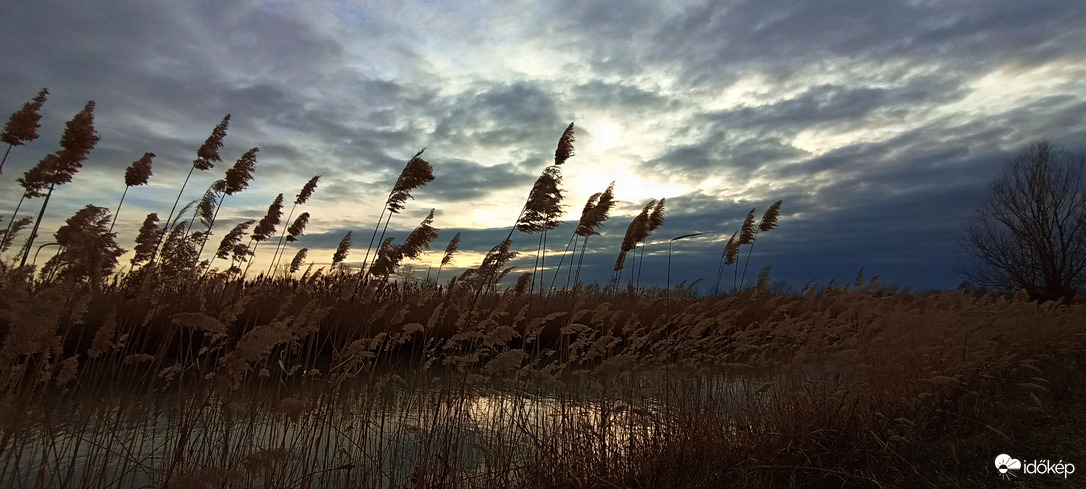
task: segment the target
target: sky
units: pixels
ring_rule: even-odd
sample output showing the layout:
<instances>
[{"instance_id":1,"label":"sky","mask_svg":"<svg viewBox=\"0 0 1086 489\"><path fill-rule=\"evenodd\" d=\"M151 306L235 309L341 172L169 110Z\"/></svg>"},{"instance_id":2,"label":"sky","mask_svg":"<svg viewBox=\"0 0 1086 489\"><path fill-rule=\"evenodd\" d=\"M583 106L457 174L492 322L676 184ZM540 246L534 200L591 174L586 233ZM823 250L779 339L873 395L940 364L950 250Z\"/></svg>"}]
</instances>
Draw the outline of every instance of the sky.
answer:
<instances>
[{"instance_id":1,"label":"sky","mask_svg":"<svg viewBox=\"0 0 1086 489\"><path fill-rule=\"evenodd\" d=\"M226 113L232 117L219 165L193 174L181 202L196 200L250 147L260 147L251 187L226 199L210 239L213 246L236 222L261 218L279 192L289 204L309 177L322 175L313 198L294 212L312 214L306 233L286 254L305 246L315 267L326 266L343 235L354 231L348 265L360 266L384 200L407 160L423 147L436 176L389 222L389 232L399 243L433 207L439 235L430 254L409 262L417 279L433 273L451 236L462 232L461 251L440 277L443 282L481 261L484 253L505 238L539 173L553 161L557 141L570 121L575 123L575 154L562 168L566 223L547 234L546 278L549 282L587 198L614 181L618 205L586 247L582 281L607 282L628 224L648 200L666 198L665 223L647 239L639 285L695 284L702 293L713 291L723 245L752 208L759 219L770 204L783 199L778 226L741 251L748 285L763 266L772 266L772 278L798 289L808 282L851 281L860 268L883 283L920 290L958 287L961 228L1010 158L1030 142L1045 138L1072 151L1086 151L1086 1L976 1L503 1L499 2L383 1L37 1L0 3L0 116L5 118L47 87L39 139L13 149L0 177L0 211L5 225L22 192L14 180L58 146L65 122L93 99L99 142L72 181L53 192L38 239L44 245L65 219L88 203L117 210L125 168L147 151L156 153L150 185L130 188L116 221L117 243L129 251L146 213L168 214L200 145ZM516 233L517 273L533 268L539 236ZM252 271L268 267L274 245L258 247ZM25 202L19 216L38 214L42 198ZM668 277L669 239L698 231L708 234L672 242ZM743 268L728 267L724 289Z\"/></svg>"}]
</instances>

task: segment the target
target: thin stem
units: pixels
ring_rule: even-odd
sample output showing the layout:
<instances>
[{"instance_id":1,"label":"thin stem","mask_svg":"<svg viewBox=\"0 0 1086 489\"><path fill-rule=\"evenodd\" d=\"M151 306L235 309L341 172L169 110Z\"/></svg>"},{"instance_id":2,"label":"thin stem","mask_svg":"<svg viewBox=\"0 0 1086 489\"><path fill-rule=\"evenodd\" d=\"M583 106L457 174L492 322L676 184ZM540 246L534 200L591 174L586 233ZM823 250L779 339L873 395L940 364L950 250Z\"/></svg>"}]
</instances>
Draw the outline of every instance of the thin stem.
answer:
<instances>
[{"instance_id":1,"label":"thin stem","mask_svg":"<svg viewBox=\"0 0 1086 489\"><path fill-rule=\"evenodd\" d=\"M6 160L13 146L14 145L10 144L9 145L4 155L2 160L0 160L0 171L2 171L3 166L6 162Z\"/></svg>"},{"instance_id":2,"label":"thin stem","mask_svg":"<svg viewBox=\"0 0 1086 489\"><path fill-rule=\"evenodd\" d=\"M42 220L47 206L56 183L51 183L49 189L31 233L28 239L20 265L20 267L25 266L27 260L34 240L37 234L41 220Z\"/></svg>"},{"instance_id":3,"label":"thin stem","mask_svg":"<svg viewBox=\"0 0 1086 489\"><path fill-rule=\"evenodd\" d=\"M10 219L6 230L5 231L4 235L0 240L0 250L3 250L5 245L12 241L10 234L14 221L17 216L23 202L26 198L27 194L24 192L17 205Z\"/></svg>"},{"instance_id":4,"label":"thin stem","mask_svg":"<svg viewBox=\"0 0 1086 489\"><path fill-rule=\"evenodd\" d=\"M154 264L157 255L165 237L171 227L174 212L186 186L196 166L193 166L190 170L181 188L173 206L168 216L164 230L160 235L148 264L150 265Z\"/></svg>"},{"instance_id":5,"label":"thin stem","mask_svg":"<svg viewBox=\"0 0 1086 489\"><path fill-rule=\"evenodd\" d=\"M277 265L280 254L280 249L283 243L288 226L290 225L293 214L297 206L297 202L292 207L284 226L278 243L275 251L273 254L272 260L268 270L269 277L271 275L272 271Z\"/></svg>"},{"instance_id":6,"label":"thin stem","mask_svg":"<svg viewBox=\"0 0 1086 489\"><path fill-rule=\"evenodd\" d=\"M748 248L748 254L745 261L744 266L742 277L740 281L740 289L745 285L745 276L751 253L759 231L757 228L754 231L751 242Z\"/></svg>"},{"instance_id":7,"label":"thin stem","mask_svg":"<svg viewBox=\"0 0 1086 489\"><path fill-rule=\"evenodd\" d=\"M577 271L574 280L574 284L579 283L579 276L585 253L585 250L589 236L585 236L585 238L582 244L581 254L578 263L577 267Z\"/></svg>"},{"instance_id":8,"label":"thin stem","mask_svg":"<svg viewBox=\"0 0 1086 489\"><path fill-rule=\"evenodd\" d=\"M125 189L119 202L117 210L114 214L108 233L109 232L111 233L114 226L119 215L119 211L122 205L128 190L130 187L126 185Z\"/></svg>"},{"instance_id":9,"label":"thin stem","mask_svg":"<svg viewBox=\"0 0 1086 489\"><path fill-rule=\"evenodd\" d=\"M370 242L367 247L367 251L363 261L360 273L365 272L368 260L374 241L376 237L385 213L390 200L392 196L392 192L391 191L386 201L382 206L382 210L376 225Z\"/></svg>"},{"instance_id":10,"label":"thin stem","mask_svg":"<svg viewBox=\"0 0 1086 489\"><path fill-rule=\"evenodd\" d=\"M197 258L201 255L203 250L210 235L211 230L214 224L217 219L217 215L223 204L226 195L225 193L220 197L220 201L215 210L213 214L212 219L202 240L200 248L197 254ZM210 260L208 267L210 270Z\"/></svg>"}]
</instances>

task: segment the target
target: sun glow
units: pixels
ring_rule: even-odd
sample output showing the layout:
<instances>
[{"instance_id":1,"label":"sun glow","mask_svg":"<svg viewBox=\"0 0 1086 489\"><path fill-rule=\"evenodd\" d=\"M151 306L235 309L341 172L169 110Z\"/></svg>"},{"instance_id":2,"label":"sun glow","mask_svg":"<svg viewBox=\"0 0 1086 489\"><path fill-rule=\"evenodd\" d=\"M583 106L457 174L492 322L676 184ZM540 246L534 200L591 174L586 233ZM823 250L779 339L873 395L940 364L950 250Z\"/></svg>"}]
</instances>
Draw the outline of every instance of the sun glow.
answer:
<instances>
[{"instance_id":1,"label":"sun glow","mask_svg":"<svg viewBox=\"0 0 1086 489\"><path fill-rule=\"evenodd\" d=\"M622 136L622 127L617 123L610 119L605 118L596 122L589 128L589 132L592 136L589 146L590 152L603 152L618 146Z\"/></svg>"}]
</instances>

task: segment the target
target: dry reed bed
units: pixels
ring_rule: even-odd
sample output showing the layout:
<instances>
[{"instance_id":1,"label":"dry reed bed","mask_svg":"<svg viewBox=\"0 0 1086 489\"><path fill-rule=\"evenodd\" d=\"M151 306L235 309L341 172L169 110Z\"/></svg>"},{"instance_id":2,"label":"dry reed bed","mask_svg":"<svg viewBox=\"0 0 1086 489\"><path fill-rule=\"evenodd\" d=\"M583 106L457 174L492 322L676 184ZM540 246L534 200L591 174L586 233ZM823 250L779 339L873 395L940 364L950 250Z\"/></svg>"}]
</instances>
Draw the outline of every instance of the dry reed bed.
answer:
<instances>
[{"instance_id":1,"label":"dry reed bed","mask_svg":"<svg viewBox=\"0 0 1086 489\"><path fill-rule=\"evenodd\" d=\"M779 296L756 290L714 298L683 298L575 289L547 297L498 293L475 299L471 291L359 284L350 276L241 283L213 277L188 281L117 283L96 290L57 284L33 290L20 277L0 276L0 364L4 365L0 387L0 484L33 487L325 487L478 487L839 486L902 487L967 485L989 479L991 450L1030 448L1015 432L1024 417L1055 420L1080 389L1086 341L1084 305L1038 305L1019 297L978 297L955 291L916 295L838 289L802 296Z\"/></svg>"}]
</instances>

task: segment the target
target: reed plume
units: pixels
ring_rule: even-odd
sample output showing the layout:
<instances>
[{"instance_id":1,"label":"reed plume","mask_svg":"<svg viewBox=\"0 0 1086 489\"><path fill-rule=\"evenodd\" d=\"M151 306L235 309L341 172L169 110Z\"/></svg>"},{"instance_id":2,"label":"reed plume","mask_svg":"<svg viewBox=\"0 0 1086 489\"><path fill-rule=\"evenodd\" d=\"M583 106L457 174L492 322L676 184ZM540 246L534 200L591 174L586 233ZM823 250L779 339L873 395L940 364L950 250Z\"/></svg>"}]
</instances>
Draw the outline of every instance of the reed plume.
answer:
<instances>
[{"instance_id":1,"label":"reed plume","mask_svg":"<svg viewBox=\"0 0 1086 489\"><path fill-rule=\"evenodd\" d=\"M450 263L458 248L461 236L461 232L457 232L447 245L442 259L439 264L439 268L435 277L435 282L438 282L442 268Z\"/></svg>"},{"instance_id":2,"label":"reed plume","mask_svg":"<svg viewBox=\"0 0 1086 489\"><path fill-rule=\"evenodd\" d=\"M255 255L255 251L261 242L265 241L271 237L276 231L276 226L278 226L282 217L283 201L283 194L280 192L269 207L267 213L257 224L251 234L251 241L255 241L256 244L251 248L250 254ZM251 260L244 271L243 275L247 274L248 269L252 264Z\"/></svg>"},{"instance_id":3,"label":"reed plume","mask_svg":"<svg viewBox=\"0 0 1086 489\"><path fill-rule=\"evenodd\" d=\"M294 242L298 240L298 238L304 235L304 229L308 222L310 215L308 212L304 212L292 223L287 230L288 235L286 237L287 242Z\"/></svg>"},{"instance_id":4,"label":"reed plume","mask_svg":"<svg viewBox=\"0 0 1086 489\"><path fill-rule=\"evenodd\" d=\"M295 205L304 204L314 193L321 175L318 175L313 177L307 182L296 196Z\"/></svg>"},{"instance_id":5,"label":"reed plume","mask_svg":"<svg viewBox=\"0 0 1086 489\"><path fill-rule=\"evenodd\" d=\"M275 231L280 222L282 216L283 200L283 194L280 192L269 207L265 216L259 221L252 234L252 239L258 242L262 242L268 239Z\"/></svg>"},{"instance_id":6,"label":"reed plume","mask_svg":"<svg viewBox=\"0 0 1086 489\"><path fill-rule=\"evenodd\" d=\"M720 282L721 282L725 266L728 265L734 264L738 253L738 247L736 243L736 239L738 235L738 229L728 241L725 246L718 263L718 271L714 288L714 295L719 294Z\"/></svg>"},{"instance_id":7,"label":"reed plume","mask_svg":"<svg viewBox=\"0 0 1086 489\"><path fill-rule=\"evenodd\" d=\"M637 242L640 243L645 243L648 237L654 231L664 224L664 213L666 202L666 198L661 198L655 204L645 220L643 226L639 229L640 233ZM645 245L642 245L638 265L637 275L635 281L635 287L639 286L639 281L643 264Z\"/></svg>"},{"instance_id":8,"label":"reed plume","mask_svg":"<svg viewBox=\"0 0 1086 489\"><path fill-rule=\"evenodd\" d=\"M235 162L234 166L227 170L225 174L225 187L224 191L225 195L233 195L247 188L253 177L253 173L255 169L256 155L259 151L259 147L252 147Z\"/></svg>"},{"instance_id":9,"label":"reed plume","mask_svg":"<svg viewBox=\"0 0 1086 489\"><path fill-rule=\"evenodd\" d=\"M139 186L146 185L152 175L152 160L156 155L150 152L146 152L140 159L135 161L126 169L124 178L126 187Z\"/></svg>"},{"instance_id":10,"label":"reed plume","mask_svg":"<svg viewBox=\"0 0 1086 489\"><path fill-rule=\"evenodd\" d=\"M755 209L752 209L748 214L741 227L738 244L741 245L747 245L753 243L755 232L755 217L754 215Z\"/></svg>"},{"instance_id":11,"label":"reed plume","mask_svg":"<svg viewBox=\"0 0 1086 489\"><path fill-rule=\"evenodd\" d=\"M52 257L43 267L43 273L48 270L50 275L56 273L59 279L69 279L81 282L85 281L96 284L111 273L117 264L117 258L125 252L115 242L115 233L107 231L107 225L111 219L107 208L88 205L66 220L65 224L58 229L54 235L61 248L60 252Z\"/></svg>"},{"instance_id":12,"label":"reed plume","mask_svg":"<svg viewBox=\"0 0 1086 489\"><path fill-rule=\"evenodd\" d=\"M370 252L379 229L384 219L384 228L378 241L382 241L392 215L402 210L407 199L412 197L410 191L423 186L434 179L432 165L420 157L426 149L422 148L406 164L389 195L380 215L362 264L362 270L366 269ZM390 212L386 221L385 217L385 211Z\"/></svg>"},{"instance_id":13,"label":"reed plume","mask_svg":"<svg viewBox=\"0 0 1086 489\"><path fill-rule=\"evenodd\" d=\"M297 206L306 202L314 193L321 175L318 175L311 178L303 187L297 195L287 218L288 223L290 221ZM281 233L280 238L270 264L268 272L270 274L275 267L277 267L282 255L285 251L282 247L285 233L288 231L285 229ZM296 241L297 237L301 237L301 227L297 234L292 233L293 239L287 238L288 242ZM306 223L310 214L306 213ZM300 224L304 229L305 223Z\"/></svg>"},{"instance_id":14,"label":"reed plume","mask_svg":"<svg viewBox=\"0 0 1086 489\"><path fill-rule=\"evenodd\" d=\"M0 236L0 253L6 252L10 246L14 241L15 236L32 223L33 219L30 217L24 217L22 218L9 220L9 226L4 232L3 236Z\"/></svg>"},{"instance_id":15,"label":"reed plume","mask_svg":"<svg viewBox=\"0 0 1086 489\"><path fill-rule=\"evenodd\" d=\"M256 220L248 220L238 224L225 235L220 244L216 252L216 256L221 259L227 259L230 255L240 243L245 233Z\"/></svg>"},{"instance_id":16,"label":"reed plume","mask_svg":"<svg viewBox=\"0 0 1086 489\"><path fill-rule=\"evenodd\" d=\"M219 206L226 184L225 180L220 179L215 181L210 185L197 205L193 216L189 224L190 229L193 228L196 218L200 219L201 223L205 228L209 228Z\"/></svg>"},{"instance_id":17,"label":"reed plume","mask_svg":"<svg viewBox=\"0 0 1086 489\"><path fill-rule=\"evenodd\" d=\"M567 288L570 286L569 281L572 277L575 284L579 279L579 275L588 239L592 235L598 235L596 228L609 218L609 214L615 203L613 196L614 182L611 182L604 192L598 192L590 196L582 210L581 216L566 248L567 253L572 245L574 252L571 256L570 273L567 273ZM577 246L579 238L583 238L581 245L581 256L577 266L577 273L575 278L571 276L572 270L572 259L576 257ZM566 253L564 252L551 283L552 288L560 272Z\"/></svg>"},{"instance_id":18,"label":"reed plume","mask_svg":"<svg viewBox=\"0 0 1086 489\"><path fill-rule=\"evenodd\" d=\"M756 287L758 291L763 292L767 290L769 286L771 280L770 276L771 272L771 266L765 266L759 274L757 283Z\"/></svg>"},{"instance_id":19,"label":"reed plume","mask_svg":"<svg viewBox=\"0 0 1086 489\"><path fill-rule=\"evenodd\" d=\"M625 258L627 253L635 248L641 236L647 236L647 232L649 215L657 200L653 199L643 207L642 211L632 220L628 226L620 247L620 253L614 268L614 272L618 273L624 268ZM620 278L615 276L614 280L616 284Z\"/></svg>"},{"instance_id":20,"label":"reed plume","mask_svg":"<svg viewBox=\"0 0 1086 489\"><path fill-rule=\"evenodd\" d=\"M647 222L647 232L642 241L650 234L664 224L664 214L666 198L661 198L653 208L652 212L649 214Z\"/></svg>"},{"instance_id":21,"label":"reed plume","mask_svg":"<svg viewBox=\"0 0 1086 489\"><path fill-rule=\"evenodd\" d=\"M378 254L369 271L374 277L384 277L385 279L394 272L404 258L410 258L415 259L421 256L422 252L429 248L429 244L437 237L439 231L431 226L435 215L433 208L425 219L411 232L402 245L395 245L391 243L391 238L387 238L379 249Z\"/></svg>"},{"instance_id":22,"label":"reed plume","mask_svg":"<svg viewBox=\"0 0 1086 489\"><path fill-rule=\"evenodd\" d=\"M416 259L425 251L429 249L429 245L439 235L439 230L432 227L434 217L435 209L431 209L428 215L423 220L409 235L402 246L404 256L409 258Z\"/></svg>"},{"instance_id":23,"label":"reed plume","mask_svg":"<svg viewBox=\"0 0 1086 489\"><path fill-rule=\"evenodd\" d=\"M214 224L217 219L217 213L221 208L226 196L235 194L247 188L252 179L256 161L256 155L259 151L259 147L253 147L243 154L226 173L221 185L221 189L217 189L218 193L218 202L214 207L214 211L205 224L206 230L199 250L201 254L211 233Z\"/></svg>"},{"instance_id":24,"label":"reed plume","mask_svg":"<svg viewBox=\"0 0 1086 489\"><path fill-rule=\"evenodd\" d=\"M400 246L393 244L393 237L387 237L378 249L375 259L369 268L368 273L375 277L386 277L392 273L403 257L403 252Z\"/></svg>"},{"instance_id":25,"label":"reed plume","mask_svg":"<svg viewBox=\"0 0 1086 489\"><path fill-rule=\"evenodd\" d=\"M604 192L593 194L586 203L581 215L575 234L582 237L586 237L600 234L595 230L605 221L609 218L610 211L616 203L613 197L613 191L615 182L611 182Z\"/></svg>"},{"instance_id":26,"label":"reed plume","mask_svg":"<svg viewBox=\"0 0 1086 489\"><path fill-rule=\"evenodd\" d=\"M338 247L333 256L332 263L332 267L344 261L348 254L350 248L352 231L348 231L348 232L341 241L338 246Z\"/></svg>"},{"instance_id":27,"label":"reed plume","mask_svg":"<svg viewBox=\"0 0 1086 489\"><path fill-rule=\"evenodd\" d=\"M223 146L223 141L227 133L230 117L228 113L222 120L213 130L211 134L197 151L197 156L183 183L167 218L165 225L165 229L171 229L171 225L174 219L174 212L186 187L194 170L198 169L204 171L212 168L214 162L221 162L221 157L219 151ZM150 263L154 263L156 255L158 251L158 245L156 245L156 250L152 255Z\"/></svg>"},{"instance_id":28,"label":"reed plume","mask_svg":"<svg viewBox=\"0 0 1086 489\"><path fill-rule=\"evenodd\" d=\"M135 254L130 262L134 267L148 261L151 257L160 239L161 230L158 226L159 218L157 213L149 213L146 217L142 225L139 230L134 250Z\"/></svg>"},{"instance_id":29,"label":"reed plume","mask_svg":"<svg viewBox=\"0 0 1086 489\"><path fill-rule=\"evenodd\" d=\"M229 124L230 114L227 114L217 126L213 130L202 146L197 151L197 157L193 162L193 168L205 171L213 168L213 163L221 162L220 150L224 145L223 141L226 135Z\"/></svg>"},{"instance_id":30,"label":"reed plume","mask_svg":"<svg viewBox=\"0 0 1086 489\"><path fill-rule=\"evenodd\" d=\"M524 272L519 276L514 289L514 294L519 296L525 294L529 289L529 285L532 280L532 272Z\"/></svg>"},{"instance_id":31,"label":"reed plume","mask_svg":"<svg viewBox=\"0 0 1086 489\"><path fill-rule=\"evenodd\" d=\"M613 276L611 281L616 287L621 279L621 272L624 268L627 253L635 249L638 243L643 239L648 236L649 221L649 217L657 203L656 199L652 199L645 205L640 213L632 220L627 229L620 247L620 252L615 264Z\"/></svg>"},{"instance_id":32,"label":"reed plume","mask_svg":"<svg viewBox=\"0 0 1086 489\"><path fill-rule=\"evenodd\" d=\"M397 213L402 210L407 199L412 198L411 191L428 183L434 179L432 165L421 158L424 148L409 160L393 188L390 196L386 203L388 211L392 213Z\"/></svg>"},{"instance_id":33,"label":"reed plume","mask_svg":"<svg viewBox=\"0 0 1086 489\"><path fill-rule=\"evenodd\" d=\"M752 251L759 232L767 231L775 228L783 200L778 200L769 207L764 214L757 228L754 228L752 220L753 216L753 209L744 222L744 233L748 233L747 229L749 221L752 229L749 233L749 242L740 244L749 244L747 256L744 265L743 278L740 283L741 287L745 279L745 275Z\"/></svg>"},{"instance_id":34,"label":"reed plume","mask_svg":"<svg viewBox=\"0 0 1086 489\"><path fill-rule=\"evenodd\" d=\"M739 249L739 244L736 240L738 230L731 238L727 244L725 250L725 265L731 265L736 263L738 255Z\"/></svg>"},{"instance_id":35,"label":"reed plume","mask_svg":"<svg viewBox=\"0 0 1086 489\"><path fill-rule=\"evenodd\" d=\"M459 231L450 241L445 250L444 255L440 263L441 267L451 262L453 256L458 249L459 241L460 243L461 234Z\"/></svg>"},{"instance_id":36,"label":"reed plume","mask_svg":"<svg viewBox=\"0 0 1086 489\"><path fill-rule=\"evenodd\" d=\"M779 215L780 208L782 204L783 200L779 200L771 205L767 210L763 216L758 229L763 232L773 229L776 225Z\"/></svg>"},{"instance_id":37,"label":"reed plume","mask_svg":"<svg viewBox=\"0 0 1086 489\"><path fill-rule=\"evenodd\" d=\"M77 113L67 124L61 139L61 150L54 154L52 158L48 156L39 163L46 181L50 185L43 204L28 240L20 266L25 264L50 198L55 186L69 183L76 172L80 169L88 154L96 145L100 139L94 128L94 117L93 112L95 105L94 101L89 101L81 112Z\"/></svg>"},{"instance_id":38,"label":"reed plume","mask_svg":"<svg viewBox=\"0 0 1086 489\"><path fill-rule=\"evenodd\" d=\"M42 88L36 97L24 104L22 108L11 115L3 131L0 135L0 141L7 143L8 147L0 163L0 173L13 146L25 144L38 138L37 131L40 127L40 109L46 100L48 93L47 88Z\"/></svg>"},{"instance_id":39,"label":"reed plume","mask_svg":"<svg viewBox=\"0 0 1086 489\"><path fill-rule=\"evenodd\" d=\"M560 168L556 165L546 168L534 184L525 205L523 213L515 228L524 233L530 234L554 229L560 223L562 194L560 186L562 178Z\"/></svg>"},{"instance_id":40,"label":"reed plume","mask_svg":"<svg viewBox=\"0 0 1086 489\"><path fill-rule=\"evenodd\" d=\"M473 298L473 305L477 302L478 298L484 291L488 293L491 289L496 289L502 280L513 268L504 268L507 263L519 254L515 251L511 251L512 239L505 239L489 251L478 268L472 268L463 273L460 278L461 283L468 283L470 287L475 288L476 292ZM473 284L469 282L477 282Z\"/></svg>"},{"instance_id":41,"label":"reed plume","mask_svg":"<svg viewBox=\"0 0 1086 489\"><path fill-rule=\"evenodd\" d=\"M16 179L17 183L23 187L24 191L21 196L4 233L4 237L0 242L0 247L4 247L5 244L9 246L13 242L16 232L12 232L12 228L17 221L15 218L19 213L22 204L26 199L44 196L44 192L48 185L44 168L39 164L24 173L24 176Z\"/></svg>"},{"instance_id":42,"label":"reed plume","mask_svg":"<svg viewBox=\"0 0 1086 489\"><path fill-rule=\"evenodd\" d=\"M299 250L291 261L289 267L289 274L292 274L296 272L304 262L307 256L308 252L308 248L303 248Z\"/></svg>"},{"instance_id":43,"label":"reed plume","mask_svg":"<svg viewBox=\"0 0 1086 489\"><path fill-rule=\"evenodd\" d=\"M151 166L152 160L156 155L153 153L147 152L138 160L134 162L126 169L124 177L125 183L125 188L120 199L117 210L114 214L109 230L111 233L128 190L133 186L141 186L147 184L152 172Z\"/></svg>"},{"instance_id":44,"label":"reed plume","mask_svg":"<svg viewBox=\"0 0 1086 489\"><path fill-rule=\"evenodd\" d=\"M573 144L575 140L574 131L574 124L572 121L565 130L560 138L555 154L554 165L561 165L570 157L574 155L574 148Z\"/></svg>"}]
</instances>

